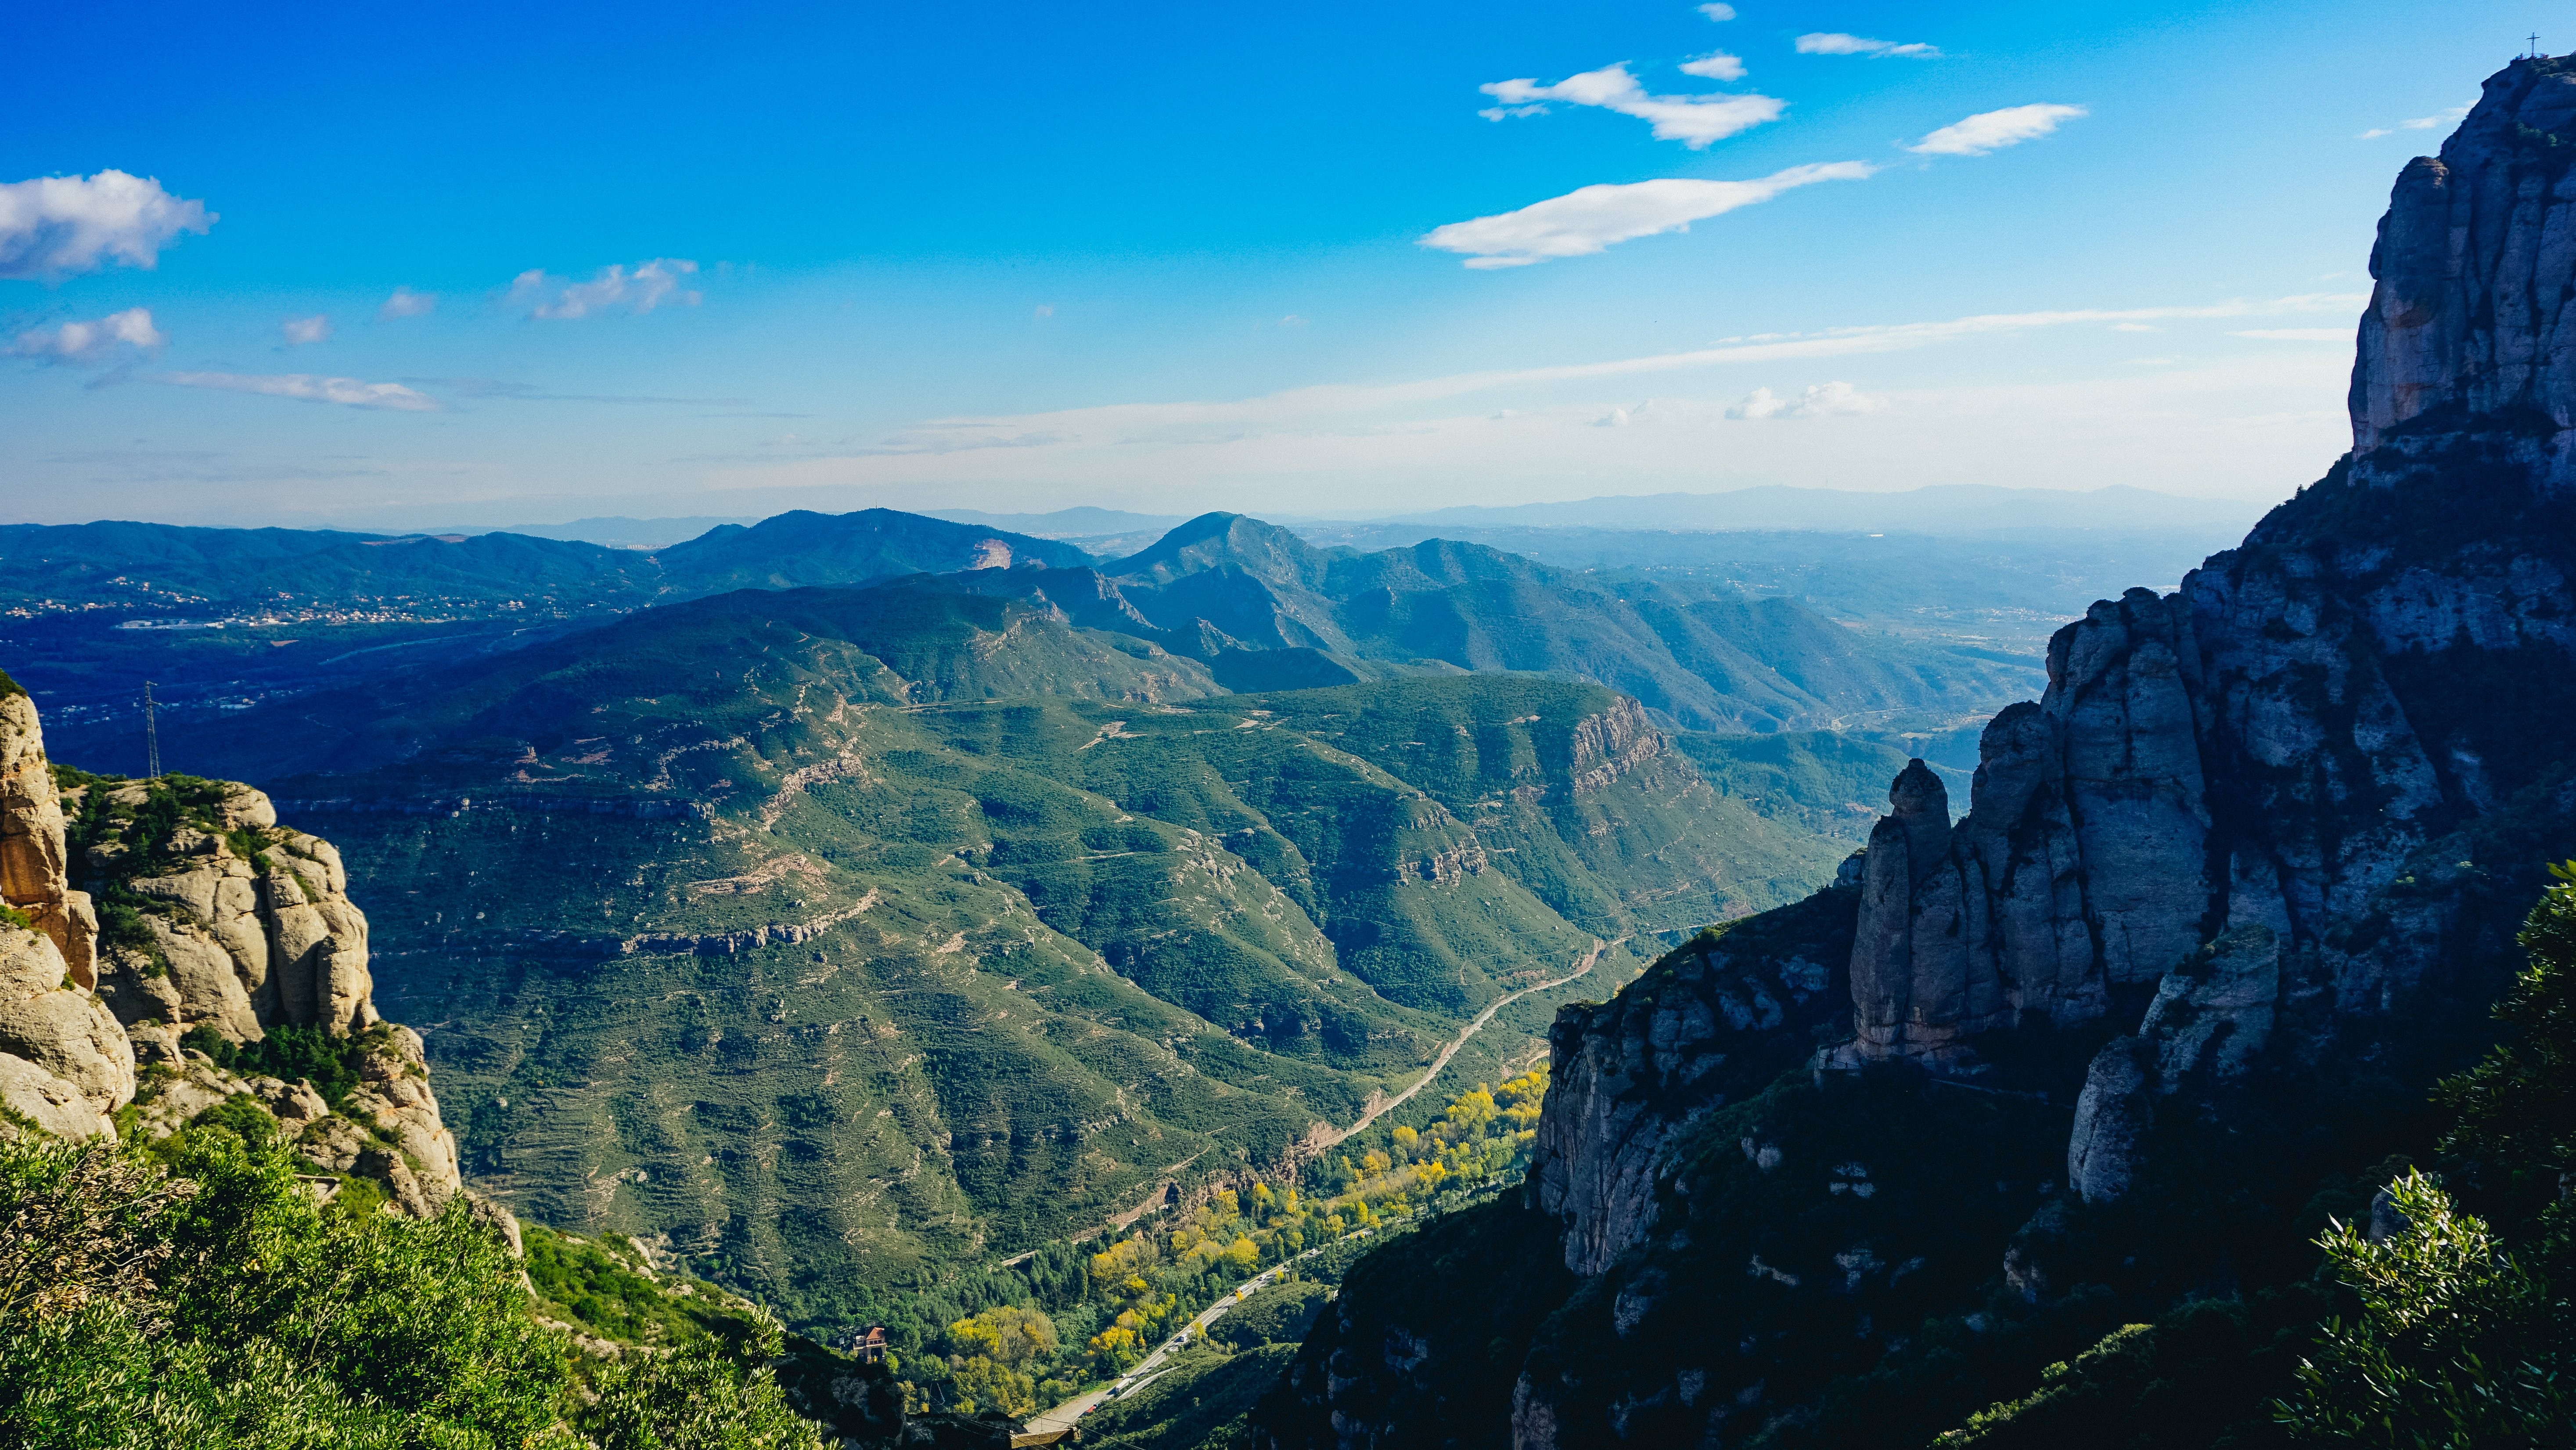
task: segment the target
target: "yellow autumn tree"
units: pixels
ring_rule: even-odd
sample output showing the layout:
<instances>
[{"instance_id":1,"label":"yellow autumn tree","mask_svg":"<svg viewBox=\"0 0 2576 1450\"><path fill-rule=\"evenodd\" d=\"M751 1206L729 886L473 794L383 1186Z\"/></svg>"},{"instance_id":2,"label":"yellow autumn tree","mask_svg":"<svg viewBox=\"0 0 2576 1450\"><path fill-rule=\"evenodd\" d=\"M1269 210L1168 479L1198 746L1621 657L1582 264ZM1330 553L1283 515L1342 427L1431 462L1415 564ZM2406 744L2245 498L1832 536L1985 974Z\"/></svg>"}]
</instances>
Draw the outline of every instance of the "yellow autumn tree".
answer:
<instances>
[{"instance_id":1,"label":"yellow autumn tree","mask_svg":"<svg viewBox=\"0 0 2576 1450\"><path fill-rule=\"evenodd\" d=\"M1041 1311L1003 1305L949 1325L949 1334L959 1355L982 1355L1001 1365L1016 1367L1032 1359L1052 1355L1058 1348L1058 1335L1052 1320Z\"/></svg>"}]
</instances>

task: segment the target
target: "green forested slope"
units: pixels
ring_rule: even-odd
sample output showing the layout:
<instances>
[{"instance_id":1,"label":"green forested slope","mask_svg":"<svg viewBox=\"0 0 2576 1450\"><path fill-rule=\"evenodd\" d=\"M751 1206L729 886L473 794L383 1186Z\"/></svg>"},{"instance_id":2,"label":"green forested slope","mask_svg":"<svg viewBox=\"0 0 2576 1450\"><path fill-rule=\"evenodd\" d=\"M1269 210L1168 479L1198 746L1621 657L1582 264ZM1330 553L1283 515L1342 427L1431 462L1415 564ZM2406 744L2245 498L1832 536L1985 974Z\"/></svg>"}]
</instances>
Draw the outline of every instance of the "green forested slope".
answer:
<instances>
[{"instance_id":1,"label":"green forested slope","mask_svg":"<svg viewBox=\"0 0 2576 1450\"><path fill-rule=\"evenodd\" d=\"M1508 1007L1450 1066L1469 1082L1528 1056L1557 1001L1613 991L1639 960L1615 940L1743 914L1806 890L1843 849L1714 791L1634 705L1597 686L1517 674L1401 679L1323 690L1226 696L1198 664L1013 600L905 587L742 593L647 611L589 633L229 720L198 742L340 845L371 917L379 1000L425 1030L470 1180L541 1223L644 1237L811 1326L865 1321L893 1294L1105 1223L1210 1173L1268 1165L1410 1085L1471 1018L1507 994L1594 963L1589 976ZM1437 1114L1438 1093L1400 1111Z\"/></svg>"}]
</instances>

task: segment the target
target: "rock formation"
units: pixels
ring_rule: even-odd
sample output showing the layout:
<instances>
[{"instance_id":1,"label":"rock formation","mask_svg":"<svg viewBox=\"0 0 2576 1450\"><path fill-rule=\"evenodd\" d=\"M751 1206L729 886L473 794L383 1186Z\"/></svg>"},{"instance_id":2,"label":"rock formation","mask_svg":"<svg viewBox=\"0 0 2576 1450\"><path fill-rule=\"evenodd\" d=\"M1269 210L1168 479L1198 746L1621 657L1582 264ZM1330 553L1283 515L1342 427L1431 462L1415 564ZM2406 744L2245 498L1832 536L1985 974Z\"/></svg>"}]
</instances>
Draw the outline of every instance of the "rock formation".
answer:
<instances>
[{"instance_id":1,"label":"rock formation","mask_svg":"<svg viewBox=\"0 0 2576 1450\"><path fill-rule=\"evenodd\" d=\"M98 988L125 1021L154 1020L182 1030L205 1024L235 1043L258 1040L268 1025L318 1025L338 1036L375 1025L365 917L347 900L347 877L336 849L316 836L278 829L275 810L265 795L246 786L232 786L207 806L205 820L179 826L149 864L134 866L132 844L114 839L86 848L89 871L117 877L126 890L171 909L137 915L151 939L105 950ZM130 781L75 789L77 798L96 788L108 819L130 821L149 798L144 783Z\"/></svg>"},{"instance_id":2,"label":"rock formation","mask_svg":"<svg viewBox=\"0 0 2576 1450\"><path fill-rule=\"evenodd\" d=\"M135 1053L105 1006L91 993L96 925L90 900L67 886L63 814L32 699L0 675L0 901L16 914L0 921L0 1102L56 1134L79 1137L109 1131L108 1116L134 1097Z\"/></svg>"},{"instance_id":3,"label":"rock formation","mask_svg":"<svg viewBox=\"0 0 2576 1450\"><path fill-rule=\"evenodd\" d=\"M2167 596L2141 589L2096 605L2051 640L2046 694L1989 722L1964 817L1919 760L1892 784L1891 809L1834 888L1666 958L1608 1005L1565 1008L1525 1206L1456 1228L1373 1283L1364 1265L1253 1422L1263 1446L1737 1444L1789 1425L1834 1444L1811 1395L1860 1396L1951 1315L1951 1354L1989 1331L1983 1296L1997 1283L2035 1304L2089 1275L2171 1303L2238 1272L2132 1203L2145 1183L2295 1213L2317 1180L2274 1171L2243 1144L2378 1138L2334 1092L2359 1080L2400 1104L2477 1051L2488 1010L2522 960L2510 943L2576 813L2576 308L2576 58L2512 63L2441 151L2406 167L2380 232L2352 387L2353 452ZM1949 1187L1901 1187L1881 1152L1934 1175L1989 1154ZM1786 984L1820 961L1847 981L1803 1001ZM1928 1153L1900 1143L1907 1121L1932 1134L1975 1122ZM1805 1086L1772 1065L1819 1042ZM1550 1240L1562 1261L1495 1274Z\"/></svg>"},{"instance_id":4,"label":"rock formation","mask_svg":"<svg viewBox=\"0 0 2576 1450\"><path fill-rule=\"evenodd\" d=\"M346 873L328 841L280 827L267 797L244 785L177 778L151 783L91 778L59 791L31 698L0 677L0 898L28 924L0 918L0 1102L46 1131L71 1138L107 1133L128 1103L148 1137L170 1133L225 1099L246 1093L272 1114L305 1159L324 1170L377 1181L402 1210L426 1218L462 1191L454 1140L441 1120L418 1034L381 1022L372 1004L365 917L348 898ZM287 1026L321 1033L355 1077L332 1104L313 1084L227 1069L237 1050ZM70 888L74 873L102 891L119 926L103 939L91 893ZM65 804L80 821L81 859L73 860Z\"/></svg>"},{"instance_id":5,"label":"rock formation","mask_svg":"<svg viewBox=\"0 0 2576 1450\"><path fill-rule=\"evenodd\" d=\"M2576 152L2576 72L2544 59L2502 71L2439 158L2417 158L2401 175L2371 263L2377 287L2362 321L2352 392L2354 453L2165 598L2141 589L2095 608L2052 640L2047 697L2001 714L1987 729L1971 811L1943 850L1911 771L1871 843L1852 971L1856 1036L1842 1063L1903 1056L1956 1066L1969 1038L2041 1011L2060 1024L2123 1013L2139 1038L2105 1050L2082 1097L2069 1171L2091 1199L2118 1194L2142 1103L2180 1091L2191 1073L2236 1077L2279 1017L2301 1024L2292 1053L2322 1052L2343 1020L2412 1009L2456 986L2442 970L2453 935L2439 900L2389 898L2417 853L2563 776L2557 725L2576 698L2576 568L2575 368L2562 361L2576 317L2576 247L2553 229L2571 204L2569 155ZM2217 989L2248 1033L2210 1061L2177 1062L2172 1015ZM2222 966L2261 956L2265 968L2212 990L2203 975L2216 942Z\"/></svg>"}]
</instances>

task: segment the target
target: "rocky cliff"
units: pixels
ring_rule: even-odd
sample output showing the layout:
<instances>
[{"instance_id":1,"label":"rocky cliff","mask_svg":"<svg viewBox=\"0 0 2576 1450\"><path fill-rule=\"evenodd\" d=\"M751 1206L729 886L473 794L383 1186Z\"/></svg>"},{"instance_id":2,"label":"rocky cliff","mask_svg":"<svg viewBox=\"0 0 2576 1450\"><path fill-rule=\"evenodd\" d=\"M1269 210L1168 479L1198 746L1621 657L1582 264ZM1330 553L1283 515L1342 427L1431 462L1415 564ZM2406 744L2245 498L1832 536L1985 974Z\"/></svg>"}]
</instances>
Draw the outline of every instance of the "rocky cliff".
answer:
<instances>
[{"instance_id":1,"label":"rocky cliff","mask_svg":"<svg viewBox=\"0 0 2576 1450\"><path fill-rule=\"evenodd\" d=\"M365 917L348 898L346 872L329 842L280 826L269 800L249 786L176 777L145 781L86 776L50 763L32 700L0 680L0 894L10 911L0 922L0 1101L46 1131L71 1138L114 1132L126 1121L149 1138L167 1135L228 1098L246 1095L263 1106L315 1167L374 1182L404 1211L429 1217L461 1191L454 1139L442 1122L417 1033L381 1022L372 1004Z\"/></svg>"},{"instance_id":2,"label":"rocky cliff","mask_svg":"<svg viewBox=\"0 0 2576 1450\"><path fill-rule=\"evenodd\" d=\"M135 1054L113 1017L91 992L96 924L89 896L68 887L62 812L31 698L0 675L0 899L10 910L0 917L0 1102L54 1133L84 1137L108 1130L108 1115L132 1099L135 1089Z\"/></svg>"},{"instance_id":3,"label":"rocky cliff","mask_svg":"<svg viewBox=\"0 0 2576 1450\"><path fill-rule=\"evenodd\" d=\"M2167 596L2142 589L2099 603L2051 640L2046 694L1990 722L1964 817L1917 761L1839 888L1666 959L1610 1005L1566 1011L1526 1206L1460 1231L1520 1255L1535 1222L1562 1257L1530 1295L1482 1290L1421 1250L1405 1256L1406 1303L1366 1292L1367 1265L1257 1419L1270 1445L1921 1444L1961 1381L1988 1373L2000 1398L2062 1342L2242 1282L2245 1245L2277 1237L2323 1176L2388 1151L2390 1124L2472 1048L2518 958L2510 931L2538 894L2537 865L2576 844L2576 586L2576 374L2567 362L2576 261L2565 222L2576 202L2576 62L2542 58L2508 66L2437 157L2407 166L2380 231L2352 389L2353 452ZM1791 990L1829 961L1822 993Z\"/></svg>"},{"instance_id":4,"label":"rocky cliff","mask_svg":"<svg viewBox=\"0 0 2576 1450\"><path fill-rule=\"evenodd\" d=\"M2417 855L2501 811L2562 808L2567 754L2559 723L2576 703L2576 459L2576 376L2563 363L2562 308L2576 293L2576 247L2556 233L2576 195L2576 75L2545 59L2502 71L2440 156L2408 164L2382 223L2352 389L2354 450L2333 472L2162 599L2143 589L2099 606L2053 639L2044 700L2004 712L1987 730L1970 813L1946 841L1909 779L1873 841L1852 973L1857 1034L1845 1061L1914 1056L1965 1066L1971 1037L2040 1013L2061 1026L2108 1016L2130 1030L2093 1064L2069 1148L2071 1180L2091 1200L2125 1192L2149 1100L2240 1078L2269 1049L2309 1062L2331 1051L2356 1019L2431 1013L2493 996L2461 956L2459 904L2423 886ZM2483 869L2463 848L2436 853L2438 870Z\"/></svg>"}]
</instances>

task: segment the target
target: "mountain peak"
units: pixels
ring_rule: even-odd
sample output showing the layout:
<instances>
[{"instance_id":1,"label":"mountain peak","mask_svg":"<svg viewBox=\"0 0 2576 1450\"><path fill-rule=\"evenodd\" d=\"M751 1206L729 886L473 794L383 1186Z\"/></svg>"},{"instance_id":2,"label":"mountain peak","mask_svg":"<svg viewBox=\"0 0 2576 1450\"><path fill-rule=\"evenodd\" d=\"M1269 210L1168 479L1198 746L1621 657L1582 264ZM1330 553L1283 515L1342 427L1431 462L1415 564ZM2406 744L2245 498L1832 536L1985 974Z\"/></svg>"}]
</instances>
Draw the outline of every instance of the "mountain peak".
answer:
<instances>
[{"instance_id":1,"label":"mountain peak","mask_svg":"<svg viewBox=\"0 0 2576 1450\"><path fill-rule=\"evenodd\" d=\"M2550 476L2569 472L2570 426L2576 419L2576 364L2566 360L2566 330L2576 323L2564 281L2576 268L2576 206L2558 182L2576 162L2576 56L2518 58L2484 83L2481 97L2436 157L2417 157L2400 172L2371 257L2374 292L2362 319L2350 397L2356 459L2374 472L2474 439Z\"/></svg>"},{"instance_id":2,"label":"mountain peak","mask_svg":"<svg viewBox=\"0 0 2576 1450\"><path fill-rule=\"evenodd\" d=\"M1114 578L1147 580L1160 585L1180 577L1230 565L1275 586L1311 591L1323 585L1333 554L1318 548L1288 529L1246 515L1219 511L1205 513L1178 525L1145 551L1103 567Z\"/></svg>"}]
</instances>

